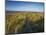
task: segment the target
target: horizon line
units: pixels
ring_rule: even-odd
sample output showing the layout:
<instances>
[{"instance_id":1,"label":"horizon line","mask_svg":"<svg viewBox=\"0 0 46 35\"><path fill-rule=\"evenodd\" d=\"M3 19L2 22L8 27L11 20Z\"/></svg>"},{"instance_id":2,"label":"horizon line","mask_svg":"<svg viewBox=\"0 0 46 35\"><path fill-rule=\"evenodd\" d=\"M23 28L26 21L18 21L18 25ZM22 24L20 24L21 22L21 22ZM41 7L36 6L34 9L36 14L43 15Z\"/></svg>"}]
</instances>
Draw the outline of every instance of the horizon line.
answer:
<instances>
[{"instance_id":1,"label":"horizon line","mask_svg":"<svg viewBox=\"0 0 46 35\"><path fill-rule=\"evenodd\" d=\"M8 11L11 12L38 12L43 13L45 11ZM7 10L6 12L8 12Z\"/></svg>"}]
</instances>

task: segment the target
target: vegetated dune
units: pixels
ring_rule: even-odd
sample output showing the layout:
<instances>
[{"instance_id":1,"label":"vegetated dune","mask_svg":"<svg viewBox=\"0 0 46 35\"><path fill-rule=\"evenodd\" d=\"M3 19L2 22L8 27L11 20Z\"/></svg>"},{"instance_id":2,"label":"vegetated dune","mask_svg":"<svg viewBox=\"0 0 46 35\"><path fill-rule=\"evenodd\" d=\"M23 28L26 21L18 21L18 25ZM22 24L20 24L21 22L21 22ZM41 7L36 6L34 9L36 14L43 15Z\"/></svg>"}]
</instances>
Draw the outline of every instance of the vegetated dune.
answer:
<instances>
[{"instance_id":1,"label":"vegetated dune","mask_svg":"<svg viewBox=\"0 0 46 35\"><path fill-rule=\"evenodd\" d=\"M35 12L18 12L14 13L8 13L6 14L7 18L13 16L11 17L15 17L18 19L23 19L27 17L33 21L38 20L39 20L39 19L44 17L44 14L43 13ZM17 16L18 16L19 17L17 17Z\"/></svg>"},{"instance_id":2,"label":"vegetated dune","mask_svg":"<svg viewBox=\"0 0 46 35\"><path fill-rule=\"evenodd\" d=\"M20 32L22 32L23 28L25 27L24 25L25 25L25 20L28 19L29 22L30 22L30 24L31 24L32 21L32 24L34 24L35 25L36 24L37 27L37 24L42 23L44 22L44 14L39 12L15 12L15 13L6 13L6 33L18 33L18 31ZM31 28L31 25L30 25ZM20 29L18 30L18 29ZM44 31L42 30L42 31ZM33 26L33 25L32 25ZM34 27L35 27L35 26ZM38 26L39 27L39 26ZM43 26L42 26L43 27ZM36 32L36 31L35 32Z\"/></svg>"}]
</instances>

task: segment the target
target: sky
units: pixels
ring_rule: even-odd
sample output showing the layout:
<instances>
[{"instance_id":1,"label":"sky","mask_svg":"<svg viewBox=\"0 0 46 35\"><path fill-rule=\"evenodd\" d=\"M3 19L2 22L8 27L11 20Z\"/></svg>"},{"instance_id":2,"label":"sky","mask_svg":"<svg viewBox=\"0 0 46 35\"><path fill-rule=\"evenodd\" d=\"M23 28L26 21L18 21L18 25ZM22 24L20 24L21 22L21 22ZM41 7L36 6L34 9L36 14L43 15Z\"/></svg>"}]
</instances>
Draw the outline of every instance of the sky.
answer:
<instances>
[{"instance_id":1,"label":"sky","mask_svg":"<svg viewBox=\"0 0 46 35\"><path fill-rule=\"evenodd\" d=\"M44 3L36 2L30 2L18 1L6 1L6 10L9 11L32 11L36 12L34 11L39 12L43 12L44 10Z\"/></svg>"}]
</instances>

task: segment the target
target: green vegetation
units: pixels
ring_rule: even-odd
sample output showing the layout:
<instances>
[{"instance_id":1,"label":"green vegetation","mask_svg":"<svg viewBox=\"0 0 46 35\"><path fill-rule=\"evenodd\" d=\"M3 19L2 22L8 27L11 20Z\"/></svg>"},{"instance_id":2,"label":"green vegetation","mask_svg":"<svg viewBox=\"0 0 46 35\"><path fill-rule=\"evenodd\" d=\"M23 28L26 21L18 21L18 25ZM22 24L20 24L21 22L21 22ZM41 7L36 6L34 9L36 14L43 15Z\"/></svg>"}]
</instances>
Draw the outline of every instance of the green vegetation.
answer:
<instances>
[{"instance_id":1,"label":"green vegetation","mask_svg":"<svg viewBox=\"0 0 46 35\"><path fill-rule=\"evenodd\" d=\"M36 27L40 30L40 28L38 27L40 23L40 26L42 26L41 23L44 23L43 21L44 21L43 19L44 19L44 16L43 13L15 13L15 15L6 15L6 33L18 33L18 32L22 32L25 26L25 20L26 20L26 17L29 20L30 23L29 23L29 25L31 27L31 25L32 25L32 29L33 29ZM38 26L37 26L38 23ZM32 23L32 24L31 23ZM36 26L35 26L36 25ZM31 28L30 29L31 29ZM34 31L35 31L35 30Z\"/></svg>"}]
</instances>

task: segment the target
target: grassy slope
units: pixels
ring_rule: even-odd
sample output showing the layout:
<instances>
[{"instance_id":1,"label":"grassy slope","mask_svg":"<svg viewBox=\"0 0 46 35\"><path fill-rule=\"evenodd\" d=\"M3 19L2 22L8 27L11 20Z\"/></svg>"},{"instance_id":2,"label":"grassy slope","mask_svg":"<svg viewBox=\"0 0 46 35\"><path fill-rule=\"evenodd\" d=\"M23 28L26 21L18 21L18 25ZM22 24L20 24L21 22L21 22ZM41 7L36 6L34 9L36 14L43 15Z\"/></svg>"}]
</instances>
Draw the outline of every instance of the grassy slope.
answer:
<instances>
[{"instance_id":1,"label":"grassy slope","mask_svg":"<svg viewBox=\"0 0 46 35\"><path fill-rule=\"evenodd\" d=\"M26 25L24 23L24 22L27 16L29 20L33 22L33 24L37 22L38 23L37 21L41 19L42 18L44 18L43 15L44 17L43 13L14 13L14 15L6 15L6 26L7 32L12 33L16 31L14 30L15 28L19 29L20 27L20 31L24 28L22 26ZM40 20L39 22L41 22Z\"/></svg>"}]
</instances>

